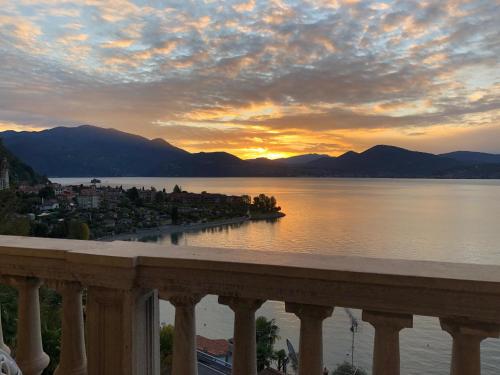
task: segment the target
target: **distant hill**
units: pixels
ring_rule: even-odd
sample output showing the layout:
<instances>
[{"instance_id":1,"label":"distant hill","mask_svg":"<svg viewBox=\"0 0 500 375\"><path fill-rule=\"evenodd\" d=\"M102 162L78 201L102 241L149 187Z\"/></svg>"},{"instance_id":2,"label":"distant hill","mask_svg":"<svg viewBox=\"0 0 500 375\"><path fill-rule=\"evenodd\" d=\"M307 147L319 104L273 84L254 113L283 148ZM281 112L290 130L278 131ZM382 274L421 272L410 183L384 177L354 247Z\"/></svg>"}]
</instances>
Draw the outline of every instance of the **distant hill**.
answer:
<instances>
[{"instance_id":1,"label":"distant hill","mask_svg":"<svg viewBox=\"0 0 500 375\"><path fill-rule=\"evenodd\" d=\"M439 155L441 156L457 160L462 162L475 163L500 163L500 155L496 154L483 153L479 152L460 151L453 152Z\"/></svg>"},{"instance_id":2,"label":"distant hill","mask_svg":"<svg viewBox=\"0 0 500 375\"><path fill-rule=\"evenodd\" d=\"M275 159L275 161L280 162L284 164L297 166L298 165L303 165L321 158L329 157L328 155L322 154L318 154L312 153L314 154L307 154L301 155L285 158Z\"/></svg>"},{"instance_id":3,"label":"distant hill","mask_svg":"<svg viewBox=\"0 0 500 375\"><path fill-rule=\"evenodd\" d=\"M47 182L47 178L42 176L38 174L29 166L22 162L8 150L3 144L0 137L0 162L5 158L7 158L9 165L9 175L11 183L15 184L22 183L34 184L43 183Z\"/></svg>"},{"instance_id":4,"label":"distant hill","mask_svg":"<svg viewBox=\"0 0 500 375\"><path fill-rule=\"evenodd\" d=\"M439 176L443 178L464 179L500 179L500 163L484 163L480 164L472 164L462 165L443 171Z\"/></svg>"},{"instance_id":5,"label":"distant hill","mask_svg":"<svg viewBox=\"0 0 500 375\"><path fill-rule=\"evenodd\" d=\"M40 173L53 177L134 176L246 176L286 175L286 171L273 164L267 165L257 161L253 163L244 161L228 153L222 152L192 154L174 146L161 139L152 140L113 129L108 129L87 125L76 127L60 127L38 132L21 132L7 131L0 134L7 148Z\"/></svg>"},{"instance_id":6,"label":"distant hill","mask_svg":"<svg viewBox=\"0 0 500 375\"><path fill-rule=\"evenodd\" d=\"M37 172L54 177L98 176L128 176L151 175L166 161L171 161L172 165L163 167L169 167L174 173L177 166L174 162L189 155L188 153L171 145L164 141L155 140L151 141L145 138L111 129L106 129L90 126L81 126L73 128L60 127L40 132L8 132L0 133L6 146L22 160L33 167Z\"/></svg>"},{"instance_id":7,"label":"distant hill","mask_svg":"<svg viewBox=\"0 0 500 375\"><path fill-rule=\"evenodd\" d=\"M360 153L350 151L338 157L318 154L310 154L275 160L264 159L243 160L226 152L191 153L176 147L161 139L153 140L115 130L86 125L78 127L68 128L61 127L39 132L19 132L7 131L0 134L6 147L26 164L31 165L38 173L54 177L94 177L132 176L155 177L165 176L204 177L289 177L301 176L330 177L459 178L499 178L500 162L495 162L497 155L463 152L438 155L413 151L393 146L379 145Z\"/></svg>"},{"instance_id":8,"label":"distant hill","mask_svg":"<svg viewBox=\"0 0 500 375\"><path fill-rule=\"evenodd\" d=\"M336 158L326 157L308 163L307 167L315 170L318 174L331 176L348 177L434 177L440 176L445 170L462 165L459 161L427 153L411 151L393 146L379 145L360 153L350 151Z\"/></svg>"}]
</instances>

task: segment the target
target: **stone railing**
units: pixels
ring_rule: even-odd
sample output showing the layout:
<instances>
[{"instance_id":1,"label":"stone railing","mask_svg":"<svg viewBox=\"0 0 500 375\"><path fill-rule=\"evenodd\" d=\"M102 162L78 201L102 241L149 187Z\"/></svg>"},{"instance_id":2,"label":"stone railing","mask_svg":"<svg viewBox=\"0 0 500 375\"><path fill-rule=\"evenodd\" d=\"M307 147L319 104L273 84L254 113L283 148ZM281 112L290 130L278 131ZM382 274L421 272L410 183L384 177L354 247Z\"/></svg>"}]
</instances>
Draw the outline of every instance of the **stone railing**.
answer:
<instances>
[{"instance_id":1,"label":"stone railing","mask_svg":"<svg viewBox=\"0 0 500 375\"><path fill-rule=\"evenodd\" d=\"M63 300L61 356L57 375L111 375L159 375L159 329L158 298L169 300L175 307L175 332L173 362L173 375L196 375L195 320L195 305L204 295L219 295L219 302L229 306L235 313L233 375L256 375L255 312L265 300L285 301L287 311L300 317L300 375L320 375L322 368L322 321L332 314L334 307L349 307L363 310L363 319L375 327L373 374L399 375L399 332L404 328L411 328L413 314L439 317L442 328L453 336L451 375L480 375L480 342L487 337L498 337L500 330L500 267L493 266L298 254L221 249L173 247L167 248L152 244L129 242L93 242L0 236L0 273L2 282L15 286L19 293L19 308L15 358L24 375L39 375L50 361L43 350L40 331L39 286L44 283L60 292ZM82 289L87 294L85 324L82 310Z\"/></svg>"}]
</instances>

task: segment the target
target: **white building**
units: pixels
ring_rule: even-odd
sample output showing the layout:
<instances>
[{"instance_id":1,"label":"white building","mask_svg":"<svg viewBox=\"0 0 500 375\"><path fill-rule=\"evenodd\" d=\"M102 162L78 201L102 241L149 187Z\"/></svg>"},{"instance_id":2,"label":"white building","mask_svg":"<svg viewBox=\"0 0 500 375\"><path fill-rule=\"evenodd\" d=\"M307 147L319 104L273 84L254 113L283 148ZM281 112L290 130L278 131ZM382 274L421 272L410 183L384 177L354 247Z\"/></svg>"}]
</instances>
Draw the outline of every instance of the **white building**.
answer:
<instances>
[{"instance_id":1,"label":"white building","mask_svg":"<svg viewBox=\"0 0 500 375\"><path fill-rule=\"evenodd\" d=\"M6 158L4 158L0 166L0 190L4 190L9 188L10 187L9 174L9 167L8 162Z\"/></svg>"},{"instance_id":2,"label":"white building","mask_svg":"<svg viewBox=\"0 0 500 375\"><path fill-rule=\"evenodd\" d=\"M95 209L99 208L100 202L100 196L96 194L82 194L78 196L77 197L77 202L79 207L85 209Z\"/></svg>"}]
</instances>

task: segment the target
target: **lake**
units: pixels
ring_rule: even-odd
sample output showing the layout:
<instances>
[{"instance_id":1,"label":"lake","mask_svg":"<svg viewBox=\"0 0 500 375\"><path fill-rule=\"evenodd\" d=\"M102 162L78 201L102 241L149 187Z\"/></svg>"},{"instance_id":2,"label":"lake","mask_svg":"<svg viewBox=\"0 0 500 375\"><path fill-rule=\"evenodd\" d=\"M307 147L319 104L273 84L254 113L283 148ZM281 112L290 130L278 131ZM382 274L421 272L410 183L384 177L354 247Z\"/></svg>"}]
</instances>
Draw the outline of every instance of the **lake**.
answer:
<instances>
[{"instance_id":1,"label":"lake","mask_svg":"<svg viewBox=\"0 0 500 375\"><path fill-rule=\"evenodd\" d=\"M102 184L172 189L177 183L185 190L196 192L204 191L240 195L274 195L287 216L274 222L247 222L243 224L167 236L148 240L162 244L167 252L169 246L188 245L252 249L258 251L282 251L285 258L287 252L294 252L461 262L489 264L500 264L500 180L455 180L288 178L110 178L102 177ZM415 317L413 329L407 329L401 332L401 358L402 374L449 374L451 339L448 334L442 331L436 318ZM333 317L324 322L324 363L332 370L337 364L350 359L351 351L350 319L342 308L336 308ZM228 338L232 336L233 314L228 308L218 305L216 297L210 296L203 299L197 307L198 319L197 323L198 333L211 338ZM294 315L286 313L282 302L268 302L256 313L276 319L283 339L288 338L298 348L299 321ZM355 364L370 371L373 342L373 330L370 325L360 322L359 332L355 335ZM500 366L500 340L487 340L482 343L483 374L496 375ZM173 323L173 307L167 303L161 303L161 321ZM52 179L63 184L89 183L90 178ZM360 311L353 310L354 315L360 318Z\"/></svg>"}]
</instances>

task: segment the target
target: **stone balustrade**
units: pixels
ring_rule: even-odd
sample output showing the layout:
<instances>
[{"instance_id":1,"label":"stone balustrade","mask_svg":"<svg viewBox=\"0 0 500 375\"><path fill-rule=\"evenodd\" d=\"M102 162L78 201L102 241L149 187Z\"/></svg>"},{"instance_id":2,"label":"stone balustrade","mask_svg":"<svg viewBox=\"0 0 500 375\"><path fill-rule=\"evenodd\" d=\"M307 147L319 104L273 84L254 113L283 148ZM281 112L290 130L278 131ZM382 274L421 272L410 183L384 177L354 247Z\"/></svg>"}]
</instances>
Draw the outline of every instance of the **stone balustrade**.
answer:
<instances>
[{"instance_id":1,"label":"stone balustrade","mask_svg":"<svg viewBox=\"0 0 500 375\"><path fill-rule=\"evenodd\" d=\"M265 300L283 301L288 312L296 314L300 321L299 371L301 375L320 375L322 370L322 325L336 307L349 307L363 310L363 319L375 328L373 375L397 375L400 371L399 334L402 329L411 329L414 314L439 318L443 330L449 333L453 340L450 375L480 375L480 343L484 338L500 336L500 266L495 266L334 256L188 247L164 247L153 244L130 242L94 242L0 236L0 281L16 287L19 293L19 305L15 360L25 375L40 375L50 360L44 352L41 337L38 287L43 283L59 292L63 300L61 356L56 375L159 375L159 328L158 299L167 299L176 307L173 364L173 375L193 375L197 373L195 343L195 305L204 295L218 295L220 303L229 306L235 314L233 375L256 375L255 312ZM82 290L86 291L85 320L82 311ZM0 349L8 352L0 329Z\"/></svg>"}]
</instances>

